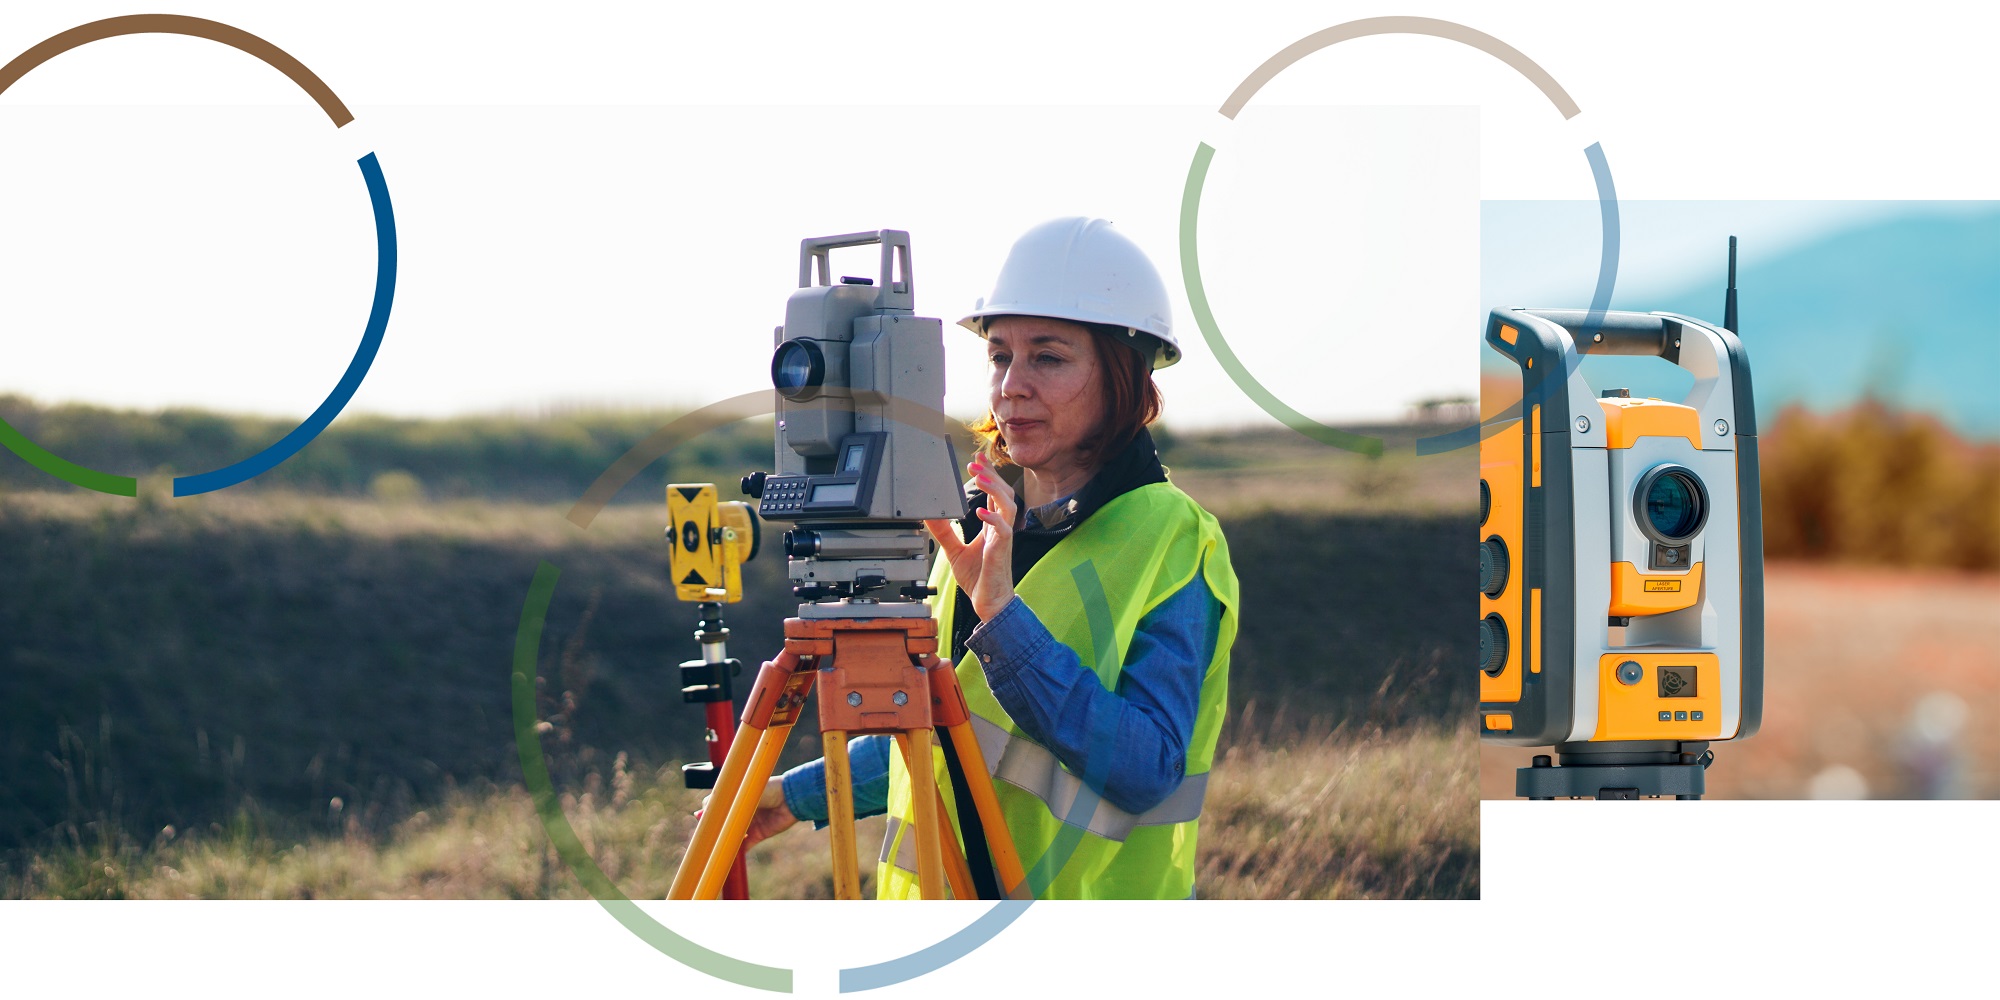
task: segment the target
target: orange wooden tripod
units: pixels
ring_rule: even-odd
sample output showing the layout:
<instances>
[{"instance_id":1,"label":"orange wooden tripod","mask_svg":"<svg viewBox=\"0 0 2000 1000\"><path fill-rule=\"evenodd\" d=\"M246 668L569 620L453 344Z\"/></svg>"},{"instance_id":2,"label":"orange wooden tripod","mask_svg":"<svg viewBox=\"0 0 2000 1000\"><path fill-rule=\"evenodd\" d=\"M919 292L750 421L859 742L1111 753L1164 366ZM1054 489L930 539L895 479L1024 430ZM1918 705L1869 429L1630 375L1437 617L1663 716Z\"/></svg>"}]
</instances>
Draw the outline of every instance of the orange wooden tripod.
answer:
<instances>
[{"instance_id":1,"label":"orange wooden tripod","mask_svg":"<svg viewBox=\"0 0 2000 1000\"><path fill-rule=\"evenodd\" d=\"M932 767L933 728L944 727L962 765L1003 892L1011 895L1024 884L1024 872L1005 825L970 719L969 709L950 665L938 659L936 621L928 616L787 618L784 652L761 668L742 715L740 726L671 888L668 899L715 899L738 852L768 780L816 680L825 757L835 897L858 900L860 894L847 740L851 735L893 734L912 779L913 830L906 835L916 837L919 887L924 899L945 899L946 887L958 899L976 898L971 872L950 824Z\"/></svg>"}]
</instances>

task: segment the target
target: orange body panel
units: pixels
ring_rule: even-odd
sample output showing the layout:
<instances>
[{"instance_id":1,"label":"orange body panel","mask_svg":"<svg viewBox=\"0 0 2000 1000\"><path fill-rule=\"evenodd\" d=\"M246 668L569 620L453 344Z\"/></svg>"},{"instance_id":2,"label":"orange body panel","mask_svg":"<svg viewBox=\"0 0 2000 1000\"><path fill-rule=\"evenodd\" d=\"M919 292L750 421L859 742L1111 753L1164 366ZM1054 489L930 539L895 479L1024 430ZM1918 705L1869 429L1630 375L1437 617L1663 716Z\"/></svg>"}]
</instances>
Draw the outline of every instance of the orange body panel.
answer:
<instances>
[{"instance_id":1,"label":"orange body panel","mask_svg":"<svg viewBox=\"0 0 2000 1000\"><path fill-rule=\"evenodd\" d=\"M1542 669L1541 652L1542 590L1537 588L1530 590L1530 611L1529 634L1531 645L1529 654L1532 658L1529 666L1531 672L1540 673Z\"/></svg>"},{"instance_id":2,"label":"orange body panel","mask_svg":"<svg viewBox=\"0 0 2000 1000\"><path fill-rule=\"evenodd\" d=\"M1652 399L1613 398L1599 399L1604 415L1608 449L1629 449L1641 437L1684 437L1697 451L1702 447L1698 412L1693 407Z\"/></svg>"},{"instance_id":3,"label":"orange body panel","mask_svg":"<svg viewBox=\"0 0 2000 1000\"><path fill-rule=\"evenodd\" d=\"M1598 725L1593 740L1704 740L1721 738L1721 684L1719 658L1713 653L1650 653L1631 651L1604 654L1600 660ZM1695 695L1688 697L1660 697L1660 667L1692 667L1695 672ZM1618 666L1628 660L1639 663L1643 672L1637 684L1622 684L1617 677ZM1672 717L1679 712L1687 713L1686 720ZM1670 713L1667 721L1659 719L1660 712Z\"/></svg>"},{"instance_id":4,"label":"orange body panel","mask_svg":"<svg viewBox=\"0 0 2000 1000\"><path fill-rule=\"evenodd\" d=\"M1611 568L1611 600L1608 614L1615 616L1643 616L1680 610L1693 606L1699 598L1702 584L1703 565L1697 562L1685 573L1642 573L1631 562L1615 562Z\"/></svg>"},{"instance_id":5,"label":"orange body panel","mask_svg":"<svg viewBox=\"0 0 2000 1000\"><path fill-rule=\"evenodd\" d=\"M1530 446L1531 450L1532 469L1531 486L1539 488L1542 484L1542 444L1540 426L1540 407L1538 403L1531 408L1530 432L1531 436Z\"/></svg>"},{"instance_id":6,"label":"orange body panel","mask_svg":"<svg viewBox=\"0 0 2000 1000\"><path fill-rule=\"evenodd\" d=\"M1521 578L1523 541L1524 495L1521 479L1519 426L1484 437L1480 444L1480 475L1487 485L1491 501L1486 524L1480 528L1480 541L1497 535L1507 551L1510 568L1507 584L1497 598L1480 593L1480 618L1497 613L1505 621L1508 635L1508 649L1505 667L1498 677L1479 672L1480 698L1482 702L1519 702L1522 693L1521 668L1523 657L1522 637L1527 624L1522 620Z\"/></svg>"}]
</instances>

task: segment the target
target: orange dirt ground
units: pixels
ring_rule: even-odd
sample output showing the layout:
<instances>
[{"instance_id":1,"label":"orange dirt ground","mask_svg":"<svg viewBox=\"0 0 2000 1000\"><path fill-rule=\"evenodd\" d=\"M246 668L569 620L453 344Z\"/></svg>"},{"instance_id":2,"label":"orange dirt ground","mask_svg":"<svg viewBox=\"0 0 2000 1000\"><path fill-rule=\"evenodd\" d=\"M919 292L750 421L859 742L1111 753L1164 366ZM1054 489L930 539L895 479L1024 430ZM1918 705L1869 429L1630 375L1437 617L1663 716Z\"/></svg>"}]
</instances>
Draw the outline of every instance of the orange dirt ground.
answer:
<instances>
[{"instance_id":1,"label":"orange dirt ground","mask_svg":"<svg viewBox=\"0 0 2000 1000\"><path fill-rule=\"evenodd\" d=\"M1815 787L1873 798L2000 797L2000 576L1868 567L1780 563L1767 570L1767 663L1764 722L1760 733L1744 741L1713 744L1717 759L1706 775L1711 798L1808 798ZM1481 797L1512 798L1515 768L1527 765L1535 749L1481 745Z\"/></svg>"}]
</instances>

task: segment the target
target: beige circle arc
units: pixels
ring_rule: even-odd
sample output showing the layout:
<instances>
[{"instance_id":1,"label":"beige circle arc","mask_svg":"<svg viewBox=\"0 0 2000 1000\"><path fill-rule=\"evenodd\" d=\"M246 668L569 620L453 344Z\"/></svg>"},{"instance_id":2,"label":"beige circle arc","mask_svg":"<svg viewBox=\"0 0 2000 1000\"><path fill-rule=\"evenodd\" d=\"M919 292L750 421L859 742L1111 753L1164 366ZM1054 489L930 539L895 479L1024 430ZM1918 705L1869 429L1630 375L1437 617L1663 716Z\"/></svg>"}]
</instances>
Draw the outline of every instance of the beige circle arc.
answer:
<instances>
[{"instance_id":1,"label":"beige circle arc","mask_svg":"<svg viewBox=\"0 0 2000 1000\"><path fill-rule=\"evenodd\" d=\"M1552 102L1566 121L1580 113L1580 108L1553 76L1520 51L1493 36L1458 23L1432 18L1405 16L1387 16L1350 21L1310 34L1269 57L1244 79L1218 110L1223 116L1232 120L1259 90L1287 67L1315 51L1352 39L1383 34L1420 34L1459 42L1495 56L1533 84Z\"/></svg>"}]
</instances>

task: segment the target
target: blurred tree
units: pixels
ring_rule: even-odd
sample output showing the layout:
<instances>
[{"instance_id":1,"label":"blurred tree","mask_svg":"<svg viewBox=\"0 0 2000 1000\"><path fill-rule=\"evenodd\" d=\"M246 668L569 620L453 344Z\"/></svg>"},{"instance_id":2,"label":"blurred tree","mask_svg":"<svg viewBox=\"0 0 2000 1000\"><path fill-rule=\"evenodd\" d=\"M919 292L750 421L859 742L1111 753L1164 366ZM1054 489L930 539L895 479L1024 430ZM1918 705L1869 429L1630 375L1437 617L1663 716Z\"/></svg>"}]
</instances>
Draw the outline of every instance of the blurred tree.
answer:
<instances>
[{"instance_id":1,"label":"blurred tree","mask_svg":"<svg viewBox=\"0 0 2000 1000\"><path fill-rule=\"evenodd\" d=\"M1762 454L1764 518L1767 554L1773 557L2000 571L2000 445L1966 443L1932 416L1899 412L1872 398L1839 413L1819 416L1794 405L1782 411L1766 433Z\"/></svg>"},{"instance_id":2,"label":"blurred tree","mask_svg":"<svg viewBox=\"0 0 2000 1000\"><path fill-rule=\"evenodd\" d=\"M370 493L377 500L386 503L417 503L424 500L425 492L421 481L413 474L403 470L391 470L377 474L370 483Z\"/></svg>"}]
</instances>

